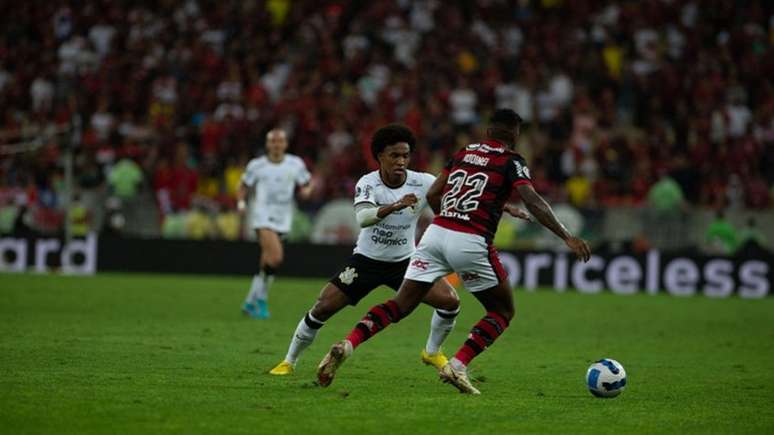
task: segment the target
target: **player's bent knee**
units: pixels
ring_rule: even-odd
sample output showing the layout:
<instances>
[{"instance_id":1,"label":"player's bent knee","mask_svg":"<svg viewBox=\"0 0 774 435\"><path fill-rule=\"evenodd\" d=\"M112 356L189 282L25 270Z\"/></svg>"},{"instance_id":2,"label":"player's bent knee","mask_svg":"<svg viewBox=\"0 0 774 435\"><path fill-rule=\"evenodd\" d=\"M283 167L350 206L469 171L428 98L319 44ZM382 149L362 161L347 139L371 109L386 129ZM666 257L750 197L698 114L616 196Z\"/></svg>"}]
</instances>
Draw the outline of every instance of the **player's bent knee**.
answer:
<instances>
[{"instance_id":1,"label":"player's bent knee","mask_svg":"<svg viewBox=\"0 0 774 435\"><path fill-rule=\"evenodd\" d=\"M310 311L315 318L321 321L326 321L347 305L349 302L348 298L344 295L343 291L330 282L322 291L314 305Z\"/></svg>"},{"instance_id":2,"label":"player's bent knee","mask_svg":"<svg viewBox=\"0 0 774 435\"><path fill-rule=\"evenodd\" d=\"M456 294L450 293L452 294L445 295L441 301L436 308L448 311L456 311L460 305L460 301Z\"/></svg>"},{"instance_id":3,"label":"player's bent knee","mask_svg":"<svg viewBox=\"0 0 774 435\"><path fill-rule=\"evenodd\" d=\"M336 311L330 304L323 300L319 299L315 304L310 311L311 314L314 318L324 322L334 315Z\"/></svg>"},{"instance_id":4,"label":"player's bent knee","mask_svg":"<svg viewBox=\"0 0 774 435\"><path fill-rule=\"evenodd\" d=\"M448 308L443 308L451 311L452 310L456 310L460 305L460 301L459 297L456 292L452 291L449 291L447 295L446 302L449 306Z\"/></svg>"},{"instance_id":5,"label":"player's bent knee","mask_svg":"<svg viewBox=\"0 0 774 435\"><path fill-rule=\"evenodd\" d=\"M284 255L282 251L275 253L274 258L274 262L278 265L275 267L278 267L283 263L284 259Z\"/></svg>"},{"instance_id":6,"label":"player's bent knee","mask_svg":"<svg viewBox=\"0 0 774 435\"><path fill-rule=\"evenodd\" d=\"M512 305L511 307L506 307L499 312L498 314L502 315L508 322L512 321L515 316L515 309Z\"/></svg>"},{"instance_id":7,"label":"player's bent knee","mask_svg":"<svg viewBox=\"0 0 774 435\"><path fill-rule=\"evenodd\" d=\"M269 255L266 259L265 264L270 267L274 269L278 269L281 265L283 259L281 255Z\"/></svg>"}]
</instances>

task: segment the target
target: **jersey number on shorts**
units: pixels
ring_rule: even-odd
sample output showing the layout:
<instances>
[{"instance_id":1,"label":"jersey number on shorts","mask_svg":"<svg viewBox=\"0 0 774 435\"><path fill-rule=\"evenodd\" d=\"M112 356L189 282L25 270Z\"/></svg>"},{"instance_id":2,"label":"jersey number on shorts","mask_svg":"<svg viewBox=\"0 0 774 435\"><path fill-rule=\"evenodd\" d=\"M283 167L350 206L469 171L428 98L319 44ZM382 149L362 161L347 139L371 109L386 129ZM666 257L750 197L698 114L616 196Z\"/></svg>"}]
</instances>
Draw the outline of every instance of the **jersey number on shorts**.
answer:
<instances>
[{"instance_id":1,"label":"jersey number on shorts","mask_svg":"<svg viewBox=\"0 0 774 435\"><path fill-rule=\"evenodd\" d=\"M480 203L476 199L482 195L488 180L488 175L478 172L469 175L464 169L458 169L451 173L448 177L447 183L452 185L451 189L443 195L441 205L442 210L455 209L460 212L467 213L477 210ZM463 186L471 187L460 195Z\"/></svg>"}]
</instances>

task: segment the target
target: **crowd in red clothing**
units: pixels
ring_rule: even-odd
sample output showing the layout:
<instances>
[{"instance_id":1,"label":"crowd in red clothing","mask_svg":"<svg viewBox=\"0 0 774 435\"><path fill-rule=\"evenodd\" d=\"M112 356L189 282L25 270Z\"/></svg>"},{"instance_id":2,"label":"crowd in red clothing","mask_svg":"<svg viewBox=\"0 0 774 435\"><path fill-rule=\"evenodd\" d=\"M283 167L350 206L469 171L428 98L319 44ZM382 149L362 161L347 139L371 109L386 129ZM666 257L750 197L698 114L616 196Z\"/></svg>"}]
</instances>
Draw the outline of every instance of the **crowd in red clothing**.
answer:
<instances>
[{"instance_id":1,"label":"crowd in red clothing","mask_svg":"<svg viewBox=\"0 0 774 435\"><path fill-rule=\"evenodd\" d=\"M77 178L87 186L96 167L105 178L116 161L130 157L141 166L163 212L188 209L195 194L213 198L228 206L233 200L233 172L260 151L267 129L278 125L289 130L292 151L304 158L314 173L318 188L315 204L352 193L354 182L374 163L367 148L373 130L389 122L406 122L420 139L413 166L436 171L455 148L479 137L481 121L496 107L512 107L528 122L521 145L540 191L583 207L610 204L640 204L654 182L667 175L675 179L693 205L770 207L774 175L774 8L770 2L703 1L477 0L450 2L431 0L387 2L260 0L211 2L198 0L112 2L96 1L9 2L0 6L0 141L6 144L27 139L52 126L81 125L75 137ZM54 207L62 170L61 136L48 136L38 151L1 155L0 189L25 188L38 200Z\"/></svg>"}]
</instances>

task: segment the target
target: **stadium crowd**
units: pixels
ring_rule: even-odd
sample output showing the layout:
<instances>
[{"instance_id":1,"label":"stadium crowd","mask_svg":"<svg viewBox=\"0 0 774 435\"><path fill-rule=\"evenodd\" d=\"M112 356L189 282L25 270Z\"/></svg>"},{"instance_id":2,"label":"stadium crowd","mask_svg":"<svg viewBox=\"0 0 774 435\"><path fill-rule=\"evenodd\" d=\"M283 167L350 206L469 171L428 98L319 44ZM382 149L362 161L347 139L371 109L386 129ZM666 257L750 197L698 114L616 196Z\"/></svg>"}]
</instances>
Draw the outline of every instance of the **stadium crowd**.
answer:
<instances>
[{"instance_id":1,"label":"stadium crowd","mask_svg":"<svg viewBox=\"0 0 774 435\"><path fill-rule=\"evenodd\" d=\"M62 221L63 149L73 143L77 197L102 190L121 200L130 200L143 189L152 189L161 217L202 205L231 211L241 172L249 159L260 152L266 131L277 125L288 130L292 152L304 158L314 175L314 200L301 206L313 211L332 198L351 196L356 179L375 164L367 149L374 129L389 122L404 122L420 139L413 166L436 172L454 149L480 137L479 121L496 107L512 107L528 122L522 146L538 190L550 198L586 208L610 205L639 205L666 192L691 204L715 208L767 208L774 203L774 10L770 2L647 0L643 1L479 0L448 2L433 0L387 2L260 0L231 1L70 1L4 3L0 8L0 191L0 205L26 204L54 227ZM74 125L79 126L73 134L44 134ZM87 209L69 217L85 223ZM24 153L9 144L30 143Z\"/></svg>"}]
</instances>

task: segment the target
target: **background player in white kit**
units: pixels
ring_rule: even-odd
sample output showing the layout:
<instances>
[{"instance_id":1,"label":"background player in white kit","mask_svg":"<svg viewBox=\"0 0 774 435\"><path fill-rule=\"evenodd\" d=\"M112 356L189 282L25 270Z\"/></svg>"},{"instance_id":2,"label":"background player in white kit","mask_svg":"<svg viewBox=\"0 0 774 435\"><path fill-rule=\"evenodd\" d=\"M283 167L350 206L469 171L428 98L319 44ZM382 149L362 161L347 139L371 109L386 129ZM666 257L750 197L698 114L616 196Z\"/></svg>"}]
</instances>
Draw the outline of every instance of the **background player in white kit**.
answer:
<instances>
[{"instance_id":1,"label":"background player in white kit","mask_svg":"<svg viewBox=\"0 0 774 435\"><path fill-rule=\"evenodd\" d=\"M308 198L312 190L310 183L311 176L302 159L286 152L288 145L285 130L273 129L266 134L266 155L250 160L242 177L242 181L237 195L239 212L245 211L247 195L251 192L248 222L255 231L261 247L260 268L258 274L254 275L250 289L243 306L242 311L251 317L264 319L269 317L268 305L267 301L269 288L273 281L276 270L283 261L283 248L280 237L289 232L291 227L295 190L299 187L298 196L303 199Z\"/></svg>"},{"instance_id":2,"label":"background player in white kit","mask_svg":"<svg viewBox=\"0 0 774 435\"><path fill-rule=\"evenodd\" d=\"M436 177L430 174L407 170L415 139L411 130L401 125L388 125L378 130L371 139L371 150L379 165L379 170L364 175L357 183L354 200L357 219L362 228L352 257L322 290L315 304L300 321L294 333L285 359L269 372L274 375L292 375L298 357L313 341L318 331L327 320L348 304L355 305L374 288L385 285L395 290L399 288L415 248L415 234L418 218L427 205L425 197ZM439 348L452 329L459 310L459 300L455 290L443 279L439 279L431 288L423 301L436 309L432 315L430 336L421 354L422 362L440 368L448 361ZM372 321L380 322L378 315Z\"/></svg>"}]
</instances>

